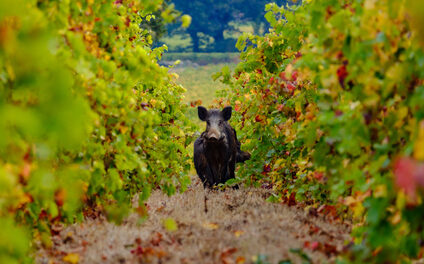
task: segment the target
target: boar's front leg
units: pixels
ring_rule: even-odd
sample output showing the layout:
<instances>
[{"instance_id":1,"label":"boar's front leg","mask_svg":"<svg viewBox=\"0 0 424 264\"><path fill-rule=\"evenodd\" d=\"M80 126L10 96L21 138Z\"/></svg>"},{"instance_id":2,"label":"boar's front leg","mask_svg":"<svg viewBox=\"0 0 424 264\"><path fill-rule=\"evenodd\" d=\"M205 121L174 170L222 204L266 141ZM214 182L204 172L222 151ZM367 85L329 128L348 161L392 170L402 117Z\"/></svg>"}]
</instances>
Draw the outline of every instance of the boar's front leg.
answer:
<instances>
[{"instance_id":1,"label":"boar's front leg","mask_svg":"<svg viewBox=\"0 0 424 264\"><path fill-rule=\"evenodd\" d=\"M214 175L212 169L208 164L206 168L206 175L204 185L205 188L212 188L216 183L214 179Z\"/></svg>"},{"instance_id":2,"label":"boar's front leg","mask_svg":"<svg viewBox=\"0 0 424 264\"><path fill-rule=\"evenodd\" d=\"M207 176L208 172L207 171L209 170L207 160L204 153L204 148L203 139L199 138L195 141L194 146L194 163L197 174L199 177L205 188L207 185Z\"/></svg>"}]
</instances>

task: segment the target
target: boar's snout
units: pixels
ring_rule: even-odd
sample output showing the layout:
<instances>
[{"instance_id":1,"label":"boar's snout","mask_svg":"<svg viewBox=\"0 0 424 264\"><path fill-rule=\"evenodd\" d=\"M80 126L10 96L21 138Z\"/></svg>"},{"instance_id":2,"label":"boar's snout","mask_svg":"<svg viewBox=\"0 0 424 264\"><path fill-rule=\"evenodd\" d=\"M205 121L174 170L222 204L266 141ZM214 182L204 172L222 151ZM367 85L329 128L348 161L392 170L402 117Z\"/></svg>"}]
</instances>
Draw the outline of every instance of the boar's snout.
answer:
<instances>
[{"instance_id":1,"label":"boar's snout","mask_svg":"<svg viewBox=\"0 0 424 264\"><path fill-rule=\"evenodd\" d=\"M224 137L223 133L222 133L219 131L215 129L210 129L206 135L207 139L213 141L218 141L223 139Z\"/></svg>"}]
</instances>

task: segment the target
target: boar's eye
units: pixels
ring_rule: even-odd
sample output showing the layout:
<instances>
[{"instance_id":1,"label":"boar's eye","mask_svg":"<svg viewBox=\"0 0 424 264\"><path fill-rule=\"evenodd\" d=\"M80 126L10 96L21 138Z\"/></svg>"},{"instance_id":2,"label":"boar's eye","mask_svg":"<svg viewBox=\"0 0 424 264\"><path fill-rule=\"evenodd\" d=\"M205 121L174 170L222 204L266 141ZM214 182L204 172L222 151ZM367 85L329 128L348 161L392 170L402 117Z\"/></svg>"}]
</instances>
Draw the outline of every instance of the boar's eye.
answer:
<instances>
[{"instance_id":1,"label":"boar's eye","mask_svg":"<svg viewBox=\"0 0 424 264\"><path fill-rule=\"evenodd\" d=\"M223 121L221 119L219 122L219 125L223 125Z\"/></svg>"}]
</instances>

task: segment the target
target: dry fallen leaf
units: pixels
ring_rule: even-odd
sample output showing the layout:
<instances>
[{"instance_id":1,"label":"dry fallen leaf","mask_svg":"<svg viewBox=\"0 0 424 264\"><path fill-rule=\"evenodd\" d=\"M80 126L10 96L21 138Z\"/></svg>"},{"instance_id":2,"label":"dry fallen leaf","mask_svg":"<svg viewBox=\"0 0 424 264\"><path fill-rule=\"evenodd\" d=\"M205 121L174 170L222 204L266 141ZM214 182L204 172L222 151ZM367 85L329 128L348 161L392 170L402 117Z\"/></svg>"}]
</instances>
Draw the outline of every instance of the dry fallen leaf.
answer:
<instances>
[{"instance_id":1,"label":"dry fallen leaf","mask_svg":"<svg viewBox=\"0 0 424 264\"><path fill-rule=\"evenodd\" d=\"M213 230L218 229L219 226L215 223L203 223L202 226L206 229Z\"/></svg>"},{"instance_id":2,"label":"dry fallen leaf","mask_svg":"<svg viewBox=\"0 0 424 264\"><path fill-rule=\"evenodd\" d=\"M221 259L221 263L224 264L233 264L234 262L231 257L231 255L235 253L238 250L235 248L227 248L222 252L220 257Z\"/></svg>"},{"instance_id":3,"label":"dry fallen leaf","mask_svg":"<svg viewBox=\"0 0 424 264\"><path fill-rule=\"evenodd\" d=\"M239 256L238 258L237 256L236 263L237 264L244 264L246 261L245 257L241 256Z\"/></svg>"},{"instance_id":4,"label":"dry fallen leaf","mask_svg":"<svg viewBox=\"0 0 424 264\"><path fill-rule=\"evenodd\" d=\"M234 233L235 236L238 237L239 237L244 234L244 231L238 230L237 229Z\"/></svg>"}]
</instances>

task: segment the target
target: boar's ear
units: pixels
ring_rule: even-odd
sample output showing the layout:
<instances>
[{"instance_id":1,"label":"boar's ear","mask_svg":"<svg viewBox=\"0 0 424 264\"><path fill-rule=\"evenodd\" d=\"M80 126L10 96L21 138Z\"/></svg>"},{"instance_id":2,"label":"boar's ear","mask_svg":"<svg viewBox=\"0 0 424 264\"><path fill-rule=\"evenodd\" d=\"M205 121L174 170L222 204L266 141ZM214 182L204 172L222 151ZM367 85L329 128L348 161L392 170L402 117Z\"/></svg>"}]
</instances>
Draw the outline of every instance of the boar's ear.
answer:
<instances>
[{"instance_id":1,"label":"boar's ear","mask_svg":"<svg viewBox=\"0 0 424 264\"><path fill-rule=\"evenodd\" d=\"M230 106L228 106L224 108L221 113L222 113L222 115L225 121L227 121L231 118L232 112L232 107Z\"/></svg>"},{"instance_id":2,"label":"boar's ear","mask_svg":"<svg viewBox=\"0 0 424 264\"><path fill-rule=\"evenodd\" d=\"M198 116L200 120L205 121L206 121L206 120L208 113L207 109L206 108L202 106L198 106Z\"/></svg>"}]
</instances>

